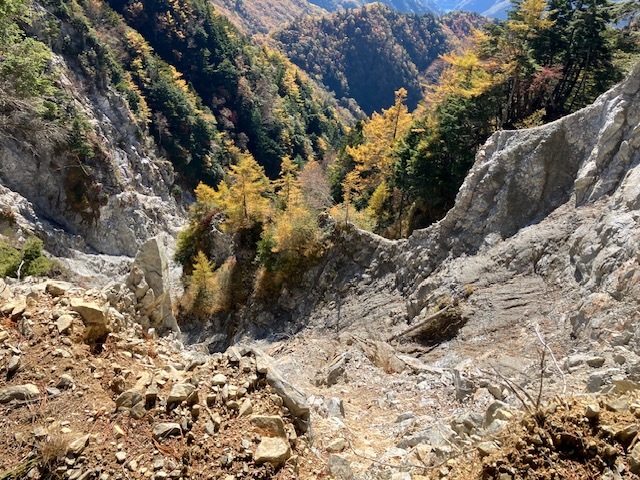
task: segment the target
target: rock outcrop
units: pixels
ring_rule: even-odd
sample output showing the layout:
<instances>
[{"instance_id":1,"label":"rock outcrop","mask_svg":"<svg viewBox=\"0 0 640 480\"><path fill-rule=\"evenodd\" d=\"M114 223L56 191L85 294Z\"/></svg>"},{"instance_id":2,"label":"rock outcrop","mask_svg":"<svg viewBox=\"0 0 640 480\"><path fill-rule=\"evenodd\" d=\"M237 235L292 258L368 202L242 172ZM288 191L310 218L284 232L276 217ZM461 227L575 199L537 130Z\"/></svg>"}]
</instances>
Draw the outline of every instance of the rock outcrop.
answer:
<instances>
[{"instance_id":1,"label":"rock outcrop","mask_svg":"<svg viewBox=\"0 0 640 480\"><path fill-rule=\"evenodd\" d=\"M98 91L68 64L68 59L56 55L54 62L61 75L61 87L73 100L79 114L92 125L93 142L99 147L93 158L82 161L56 144L65 140L46 140L46 131L41 136L22 132L14 133L0 132L0 209L3 213L2 221L19 235L35 235L43 239L47 251L60 258L71 270L87 279L104 283L104 277L123 274L129 260L148 239L162 233L174 235L184 222L184 207L171 192L175 187L175 173L172 165L157 154L147 133L137 122L122 94L112 88Z\"/></svg>"}]
</instances>

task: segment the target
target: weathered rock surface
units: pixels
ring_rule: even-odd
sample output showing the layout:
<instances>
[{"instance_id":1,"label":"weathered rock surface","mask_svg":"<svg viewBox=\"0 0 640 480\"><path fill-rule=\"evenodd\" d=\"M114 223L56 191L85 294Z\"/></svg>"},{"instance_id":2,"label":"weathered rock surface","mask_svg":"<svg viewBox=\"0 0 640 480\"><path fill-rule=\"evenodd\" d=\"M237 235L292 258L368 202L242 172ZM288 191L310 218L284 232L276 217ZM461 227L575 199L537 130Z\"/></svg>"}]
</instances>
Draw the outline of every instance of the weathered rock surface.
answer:
<instances>
[{"instance_id":1,"label":"weathered rock surface","mask_svg":"<svg viewBox=\"0 0 640 480\"><path fill-rule=\"evenodd\" d=\"M32 384L26 384L24 385L8 386L0 389L0 404L8 403L14 400L22 401L27 400L31 400L37 398L40 394L38 387Z\"/></svg>"},{"instance_id":2,"label":"weathered rock surface","mask_svg":"<svg viewBox=\"0 0 640 480\"><path fill-rule=\"evenodd\" d=\"M264 463L270 463L275 466L281 466L291 456L290 448L287 440L279 437L263 437L254 454L254 461L259 464Z\"/></svg>"}]
</instances>

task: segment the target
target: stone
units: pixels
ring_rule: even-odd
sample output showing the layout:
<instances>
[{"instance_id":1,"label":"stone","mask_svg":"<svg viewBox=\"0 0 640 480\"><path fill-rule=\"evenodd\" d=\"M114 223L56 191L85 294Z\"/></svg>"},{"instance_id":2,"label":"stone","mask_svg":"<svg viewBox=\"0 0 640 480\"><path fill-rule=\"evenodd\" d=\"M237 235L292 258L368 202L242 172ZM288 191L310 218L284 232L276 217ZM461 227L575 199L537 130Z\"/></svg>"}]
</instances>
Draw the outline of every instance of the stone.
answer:
<instances>
[{"instance_id":1,"label":"stone","mask_svg":"<svg viewBox=\"0 0 640 480\"><path fill-rule=\"evenodd\" d=\"M192 384L186 383L178 383L173 386L167 398L167 404L173 404L188 400L186 399L195 392L195 388Z\"/></svg>"},{"instance_id":2,"label":"stone","mask_svg":"<svg viewBox=\"0 0 640 480\"><path fill-rule=\"evenodd\" d=\"M331 397L327 403L326 408L328 416L333 417L340 418L344 418L345 414L343 399L336 397Z\"/></svg>"},{"instance_id":3,"label":"stone","mask_svg":"<svg viewBox=\"0 0 640 480\"><path fill-rule=\"evenodd\" d=\"M629 407L629 404L627 400L623 398L612 398L614 399L609 399L605 401L604 405L607 410L614 412L622 413L627 411Z\"/></svg>"},{"instance_id":4,"label":"stone","mask_svg":"<svg viewBox=\"0 0 640 480\"><path fill-rule=\"evenodd\" d=\"M601 357L597 356L599 357L592 357L586 360L587 365L588 365L593 368L600 368L604 365L605 361L605 357Z\"/></svg>"},{"instance_id":5,"label":"stone","mask_svg":"<svg viewBox=\"0 0 640 480\"><path fill-rule=\"evenodd\" d=\"M248 398L244 400L244 401L240 406L238 414L238 417L243 417L251 415L253 412L253 406L251 400Z\"/></svg>"},{"instance_id":6,"label":"stone","mask_svg":"<svg viewBox=\"0 0 640 480\"><path fill-rule=\"evenodd\" d=\"M587 405L585 409L585 415L588 419L593 420L595 420L599 418L600 412L600 406L596 403L592 403L588 405Z\"/></svg>"},{"instance_id":7,"label":"stone","mask_svg":"<svg viewBox=\"0 0 640 480\"><path fill-rule=\"evenodd\" d=\"M636 475L640 474L640 443L637 443L627 456L627 459L631 473L636 474Z\"/></svg>"},{"instance_id":8,"label":"stone","mask_svg":"<svg viewBox=\"0 0 640 480\"><path fill-rule=\"evenodd\" d=\"M267 355L259 349L253 349L254 355L257 359L261 357L269 366L266 378L267 383L273 387L276 392L282 399L284 404L289 410L293 416L300 420L297 426L303 431L307 431L310 409L304 393L293 385L285 380L275 367L273 360Z\"/></svg>"},{"instance_id":9,"label":"stone","mask_svg":"<svg viewBox=\"0 0 640 480\"><path fill-rule=\"evenodd\" d=\"M286 438L287 436L283 419L279 416L253 415L250 418L251 424L260 431L261 434L274 437Z\"/></svg>"},{"instance_id":10,"label":"stone","mask_svg":"<svg viewBox=\"0 0 640 480\"><path fill-rule=\"evenodd\" d=\"M116 453L115 458L116 456L116 460L119 464L123 464L126 460L127 456L125 452L121 451L120 451Z\"/></svg>"},{"instance_id":11,"label":"stone","mask_svg":"<svg viewBox=\"0 0 640 480\"><path fill-rule=\"evenodd\" d=\"M62 389L67 389L72 388L74 384L74 380L72 376L68 374L62 374L56 385L57 388Z\"/></svg>"},{"instance_id":12,"label":"stone","mask_svg":"<svg viewBox=\"0 0 640 480\"><path fill-rule=\"evenodd\" d=\"M73 298L70 302L71 308L81 316L85 325L83 337L85 342L90 344L103 341L109 333L108 323L107 308L96 303L85 301L81 299Z\"/></svg>"},{"instance_id":13,"label":"stone","mask_svg":"<svg viewBox=\"0 0 640 480\"><path fill-rule=\"evenodd\" d=\"M255 360L256 360L256 372L260 374L267 374L269 366L268 362L265 358L261 356L257 356Z\"/></svg>"},{"instance_id":14,"label":"stone","mask_svg":"<svg viewBox=\"0 0 640 480\"><path fill-rule=\"evenodd\" d=\"M453 380L455 391L455 398L460 401L464 400L468 397L473 394L476 389L475 384L463 376L459 369L453 369Z\"/></svg>"},{"instance_id":15,"label":"stone","mask_svg":"<svg viewBox=\"0 0 640 480\"><path fill-rule=\"evenodd\" d=\"M346 446L346 442L344 438L337 438L329 443L325 448L327 452L334 453L338 453L344 450Z\"/></svg>"},{"instance_id":16,"label":"stone","mask_svg":"<svg viewBox=\"0 0 640 480\"><path fill-rule=\"evenodd\" d=\"M254 461L258 464L269 463L276 467L283 465L290 456L291 452L288 441L279 437L263 437L260 443L254 453Z\"/></svg>"},{"instance_id":17,"label":"stone","mask_svg":"<svg viewBox=\"0 0 640 480\"><path fill-rule=\"evenodd\" d=\"M153 438L157 440L169 437L170 436L179 436L182 432L182 427L177 423L166 422L157 424L153 427L152 434Z\"/></svg>"},{"instance_id":18,"label":"stone","mask_svg":"<svg viewBox=\"0 0 640 480\"><path fill-rule=\"evenodd\" d=\"M169 262L165 253L165 237L158 236L150 239L141 246L134 261L134 266L141 271L149 288L145 295L153 291L155 298L153 305L153 311L147 314L152 321L152 326L159 331L172 330L170 331L179 332L179 328L176 320L172 312L172 302L170 293L171 289L171 283L169 271Z\"/></svg>"},{"instance_id":19,"label":"stone","mask_svg":"<svg viewBox=\"0 0 640 480\"><path fill-rule=\"evenodd\" d=\"M477 445L477 449L478 453L481 458L491 455L499 450L498 445L493 441L485 441L487 442L482 442Z\"/></svg>"},{"instance_id":20,"label":"stone","mask_svg":"<svg viewBox=\"0 0 640 480\"><path fill-rule=\"evenodd\" d=\"M227 377L223 374L215 374L211 381L212 386L223 386L228 383L226 382L228 381Z\"/></svg>"},{"instance_id":21,"label":"stone","mask_svg":"<svg viewBox=\"0 0 640 480\"><path fill-rule=\"evenodd\" d=\"M361 344L364 353L374 365L388 373L400 373L405 369L406 365L397 355L397 353L391 345L382 341L370 341Z\"/></svg>"},{"instance_id":22,"label":"stone","mask_svg":"<svg viewBox=\"0 0 640 480\"><path fill-rule=\"evenodd\" d=\"M74 297L70 302L71 308L81 316L85 324L90 325L106 325L108 321L106 314L106 308L94 302L85 301Z\"/></svg>"},{"instance_id":23,"label":"stone","mask_svg":"<svg viewBox=\"0 0 640 480\"><path fill-rule=\"evenodd\" d=\"M391 475L390 480L413 480L411 475L407 472L396 472Z\"/></svg>"},{"instance_id":24,"label":"stone","mask_svg":"<svg viewBox=\"0 0 640 480\"><path fill-rule=\"evenodd\" d=\"M316 386L325 386L329 387L336 384L345 377L347 358L346 354L343 354L336 359L327 367L319 373L314 382Z\"/></svg>"},{"instance_id":25,"label":"stone","mask_svg":"<svg viewBox=\"0 0 640 480\"><path fill-rule=\"evenodd\" d=\"M636 436L640 431L640 425L636 424L631 424L626 427L617 431L614 435L617 440L624 445L629 445Z\"/></svg>"},{"instance_id":26,"label":"stone","mask_svg":"<svg viewBox=\"0 0 640 480\"><path fill-rule=\"evenodd\" d=\"M12 386L1 388L0 391L0 404L8 403L15 400L20 401L26 401L36 399L41 394L37 386L32 384L25 384L23 385Z\"/></svg>"},{"instance_id":27,"label":"stone","mask_svg":"<svg viewBox=\"0 0 640 480\"><path fill-rule=\"evenodd\" d=\"M63 314L56 320L55 324L60 334L66 334L71 330L73 323L74 317L68 314Z\"/></svg>"},{"instance_id":28,"label":"stone","mask_svg":"<svg viewBox=\"0 0 640 480\"><path fill-rule=\"evenodd\" d=\"M410 411L408 411L397 416L395 422L396 424L401 423L407 420L413 419L416 416L414 412Z\"/></svg>"},{"instance_id":29,"label":"stone","mask_svg":"<svg viewBox=\"0 0 640 480\"><path fill-rule=\"evenodd\" d=\"M484 424L485 428L489 426L495 420L500 420L507 421L512 418L511 407L507 404L503 402L499 401L494 401L487 409L485 415Z\"/></svg>"},{"instance_id":30,"label":"stone","mask_svg":"<svg viewBox=\"0 0 640 480\"><path fill-rule=\"evenodd\" d=\"M145 404L144 401L140 401L130 408L130 412L131 416L132 417L136 419L142 419L146 414Z\"/></svg>"},{"instance_id":31,"label":"stone","mask_svg":"<svg viewBox=\"0 0 640 480\"><path fill-rule=\"evenodd\" d=\"M10 301L3 305L0 309L0 313L6 316L8 316L14 321L21 317L26 310L27 306L25 298L21 297L20 298Z\"/></svg>"},{"instance_id":32,"label":"stone","mask_svg":"<svg viewBox=\"0 0 640 480\"><path fill-rule=\"evenodd\" d=\"M115 376L110 385L111 390L116 394L120 394L124 392L126 388L126 382L124 377L120 375L116 376L116 378Z\"/></svg>"},{"instance_id":33,"label":"stone","mask_svg":"<svg viewBox=\"0 0 640 480\"><path fill-rule=\"evenodd\" d=\"M143 397L141 393L135 390L128 390L119 395L115 401L116 405L116 410L120 408L130 408L143 400Z\"/></svg>"},{"instance_id":34,"label":"stone","mask_svg":"<svg viewBox=\"0 0 640 480\"><path fill-rule=\"evenodd\" d=\"M56 297L64 296L67 292L73 288L73 284L66 282L61 281L47 280L45 290L49 295Z\"/></svg>"},{"instance_id":35,"label":"stone","mask_svg":"<svg viewBox=\"0 0 640 480\"><path fill-rule=\"evenodd\" d=\"M615 352L617 353L614 353L613 358L614 362L620 365L627 363L627 356L624 354L619 352Z\"/></svg>"},{"instance_id":36,"label":"stone","mask_svg":"<svg viewBox=\"0 0 640 480\"><path fill-rule=\"evenodd\" d=\"M159 391L158 390L157 386L153 385L152 386L148 388L145 392L144 397L145 395L145 403L149 405L153 405L157 400Z\"/></svg>"},{"instance_id":37,"label":"stone","mask_svg":"<svg viewBox=\"0 0 640 480\"><path fill-rule=\"evenodd\" d=\"M14 356L11 356L7 364L7 374L10 376L16 373L20 367L21 365L21 356L17 355L12 355Z\"/></svg>"},{"instance_id":38,"label":"stone","mask_svg":"<svg viewBox=\"0 0 640 480\"><path fill-rule=\"evenodd\" d=\"M210 436L214 436L217 431L217 429L214 423L210 420L208 421L207 421L205 425L205 429L206 433L210 435Z\"/></svg>"},{"instance_id":39,"label":"stone","mask_svg":"<svg viewBox=\"0 0 640 480\"><path fill-rule=\"evenodd\" d=\"M420 444L428 444L434 447L441 448L450 446L451 439L455 436L455 433L447 423L435 423L424 429L406 436L399 441L396 446L401 449L408 449L416 446Z\"/></svg>"},{"instance_id":40,"label":"stone","mask_svg":"<svg viewBox=\"0 0 640 480\"><path fill-rule=\"evenodd\" d=\"M74 440L68 445L67 449L67 453L72 455L77 456L81 455L84 450L88 445L90 440L90 435L86 434Z\"/></svg>"},{"instance_id":41,"label":"stone","mask_svg":"<svg viewBox=\"0 0 640 480\"><path fill-rule=\"evenodd\" d=\"M331 455L328 460L327 464L330 474L338 480L354 480L354 475L349 462L341 456L337 455Z\"/></svg>"},{"instance_id":42,"label":"stone","mask_svg":"<svg viewBox=\"0 0 640 480\"><path fill-rule=\"evenodd\" d=\"M253 363L251 358L249 357L242 357L240 360L239 369L244 373L249 373L253 371Z\"/></svg>"},{"instance_id":43,"label":"stone","mask_svg":"<svg viewBox=\"0 0 640 480\"><path fill-rule=\"evenodd\" d=\"M587 380L586 391L590 393L594 393L598 392L603 385L605 376L604 372L595 372L589 376Z\"/></svg>"}]
</instances>

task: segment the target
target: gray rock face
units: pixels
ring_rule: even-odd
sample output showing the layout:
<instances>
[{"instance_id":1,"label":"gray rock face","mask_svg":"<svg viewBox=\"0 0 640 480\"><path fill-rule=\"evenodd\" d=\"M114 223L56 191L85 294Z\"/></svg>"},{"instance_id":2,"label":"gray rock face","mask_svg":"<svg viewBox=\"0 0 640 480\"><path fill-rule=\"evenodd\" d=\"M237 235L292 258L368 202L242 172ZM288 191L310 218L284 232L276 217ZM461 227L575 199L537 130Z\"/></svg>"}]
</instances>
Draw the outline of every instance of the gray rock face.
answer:
<instances>
[{"instance_id":1,"label":"gray rock face","mask_svg":"<svg viewBox=\"0 0 640 480\"><path fill-rule=\"evenodd\" d=\"M46 238L47 248L60 239L63 248L88 247L102 254L133 256L140 245L147 239L161 232L171 232L180 224L178 207L170 192L174 179L174 173L170 163L156 158L146 144L146 134L138 128L123 96L113 89L84 96L81 92L89 90L88 85L66 90L76 96L75 104L94 127L96 136L104 153L99 155L84 168L74 159L58 152L54 142L41 141L37 138L15 138L3 136L0 146L0 183L30 201L38 218L51 219L67 233L78 237L65 239L52 228ZM63 82L83 81L71 72L63 58L55 56L56 67L62 74ZM77 196L87 200L78 202ZM32 223L37 228L38 220Z\"/></svg>"}]
</instances>

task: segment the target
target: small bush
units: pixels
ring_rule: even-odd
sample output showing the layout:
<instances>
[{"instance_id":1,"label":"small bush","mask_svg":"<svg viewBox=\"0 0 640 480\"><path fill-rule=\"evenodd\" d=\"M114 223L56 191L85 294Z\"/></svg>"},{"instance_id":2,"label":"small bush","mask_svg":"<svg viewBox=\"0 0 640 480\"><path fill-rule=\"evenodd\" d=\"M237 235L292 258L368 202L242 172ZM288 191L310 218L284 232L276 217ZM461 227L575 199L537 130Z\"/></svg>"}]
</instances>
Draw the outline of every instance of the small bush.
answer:
<instances>
[{"instance_id":1,"label":"small bush","mask_svg":"<svg viewBox=\"0 0 640 480\"><path fill-rule=\"evenodd\" d=\"M70 442L67 437L59 435L54 435L49 438L38 445L42 473L46 475L53 473L56 467L62 464L64 460Z\"/></svg>"},{"instance_id":2,"label":"small bush","mask_svg":"<svg viewBox=\"0 0 640 480\"><path fill-rule=\"evenodd\" d=\"M43 241L35 237L30 237L20 250L4 242L0 242L0 276L18 277L18 273L21 278L28 276L49 276L55 271L61 268L59 264L48 259L43 254Z\"/></svg>"}]
</instances>

